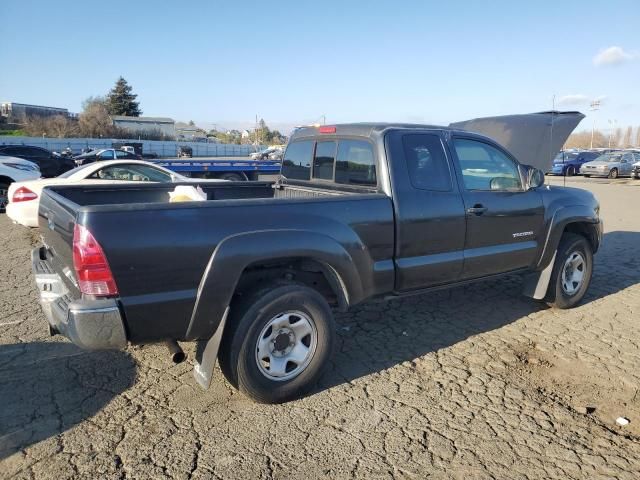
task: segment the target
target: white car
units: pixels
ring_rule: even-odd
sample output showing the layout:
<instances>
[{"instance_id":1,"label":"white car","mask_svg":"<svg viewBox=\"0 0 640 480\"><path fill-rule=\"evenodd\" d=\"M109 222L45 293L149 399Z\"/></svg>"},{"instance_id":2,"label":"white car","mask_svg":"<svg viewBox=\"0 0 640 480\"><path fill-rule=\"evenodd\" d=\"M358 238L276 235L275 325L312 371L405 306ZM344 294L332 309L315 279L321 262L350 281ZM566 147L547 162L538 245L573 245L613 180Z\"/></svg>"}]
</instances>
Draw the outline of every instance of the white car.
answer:
<instances>
[{"instance_id":1,"label":"white car","mask_svg":"<svg viewBox=\"0 0 640 480\"><path fill-rule=\"evenodd\" d=\"M8 202L8 193L10 186L13 182L25 181L39 179L41 175L38 165L32 162L16 157L0 155L0 212L3 212Z\"/></svg>"},{"instance_id":2,"label":"white car","mask_svg":"<svg viewBox=\"0 0 640 480\"><path fill-rule=\"evenodd\" d=\"M37 180L15 182L10 185L8 191L8 203L6 207L6 213L14 222L30 227L38 227L38 212L40 196L44 187L52 185L77 185L137 182L141 181L167 183L185 182L204 183L226 181L218 179L191 179L178 174L163 167L148 162L137 160L113 160L96 162L72 169L57 177Z\"/></svg>"}]
</instances>

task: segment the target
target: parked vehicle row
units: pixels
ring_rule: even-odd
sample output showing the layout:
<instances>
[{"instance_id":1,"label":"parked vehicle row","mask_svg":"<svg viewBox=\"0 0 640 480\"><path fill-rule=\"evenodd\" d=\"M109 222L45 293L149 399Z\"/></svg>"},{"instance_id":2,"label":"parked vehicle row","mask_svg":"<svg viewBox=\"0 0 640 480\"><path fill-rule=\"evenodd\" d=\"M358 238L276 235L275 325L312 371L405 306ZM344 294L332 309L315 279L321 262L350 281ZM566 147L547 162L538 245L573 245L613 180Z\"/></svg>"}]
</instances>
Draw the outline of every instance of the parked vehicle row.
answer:
<instances>
[{"instance_id":1,"label":"parked vehicle row","mask_svg":"<svg viewBox=\"0 0 640 480\"><path fill-rule=\"evenodd\" d=\"M519 272L526 272L525 294L560 308L570 308L580 302L589 287L595 254L603 237L598 202L591 193L578 189L544 185L543 171L517 161L509 150L518 151L528 164L538 160L532 151L507 141L502 145L485 136L455 128L392 124L351 124L297 128L286 149L278 182L202 184L206 201L169 204L167 194L175 186L159 183L108 185L51 185L41 190L38 220L44 244L32 252L33 270L51 333L63 335L84 349L120 349L132 344L169 342L173 351L180 350L177 341L199 341L194 376L203 388L209 385L216 360L230 383L256 401L275 403L299 397L313 387L330 362L336 336L332 308L343 311L370 298L389 299ZM541 143L548 132L528 136L527 118L514 119L509 138ZM574 128L583 116L572 111L568 117ZM550 113L533 114L548 123Z\"/></svg>"},{"instance_id":2,"label":"parked vehicle row","mask_svg":"<svg viewBox=\"0 0 640 480\"><path fill-rule=\"evenodd\" d=\"M0 155L16 157L24 159L37 164L42 176L46 178L55 177L75 167L74 161L70 158L59 155L55 155L48 150L40 147L25 145L12 145L0 145Z\"/></svg>"},{"instance_id":3,"label":"parked vehicle row","mask_svg":"<svg viewBox=\"0 0 640 480\"><path fill-rule=\"evenodd\" d=\"M587 177L605 177L614 179L623 176L629 176L635 178L639 176L640 170L636 170L637 173L633 173L635 165L640 163L640 150L630 149L625 150L607 149L601 149L599 150L569 150L559 152L555 158L551 170L547 174L568 176L581 175Z\"/></svg>"}]
</instances>

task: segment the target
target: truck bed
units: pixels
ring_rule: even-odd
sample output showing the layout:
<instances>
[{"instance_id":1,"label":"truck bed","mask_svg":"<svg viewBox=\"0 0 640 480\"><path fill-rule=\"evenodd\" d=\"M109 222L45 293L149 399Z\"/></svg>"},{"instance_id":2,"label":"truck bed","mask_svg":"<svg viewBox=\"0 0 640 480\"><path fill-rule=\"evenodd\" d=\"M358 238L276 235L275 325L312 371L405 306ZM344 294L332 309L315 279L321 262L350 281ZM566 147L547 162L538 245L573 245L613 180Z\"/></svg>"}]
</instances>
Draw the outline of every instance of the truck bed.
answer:
<instances>
[{"instance_id":1,"label":"truck bed","mask_svg":"<svg viewBox=\"0 0 640 480\"><path fill-rule=\"evenodd\" d=\"M72 247L74 226L79 223L91 232L103 249L118 286L120 304L125 318L128 339L136 344L168 339L191 340L210 336L213 325L194 325L192 318L199 288L207 267L220 244L232 238L258 232L274 231L273 245L259 245L265 254L271 254L299 235L311 234L334 241L337 248L343 248L357 265L356 271L370 272L369 277L356 282L363 288L354 293L354 301L393 288L393 266L389 261L393 256L394 234L392 203L388 196L374 192L289 185L275 185L265 182L230 182L200 185L209 200L198 202L170 203L168 194L176 185L151 184L109 187L97 186L49 187L44 190L40 203L39 222L45 246L39 255L62 280L71 300L82 297L74 280Z\"/></svg>"}]
</instances>

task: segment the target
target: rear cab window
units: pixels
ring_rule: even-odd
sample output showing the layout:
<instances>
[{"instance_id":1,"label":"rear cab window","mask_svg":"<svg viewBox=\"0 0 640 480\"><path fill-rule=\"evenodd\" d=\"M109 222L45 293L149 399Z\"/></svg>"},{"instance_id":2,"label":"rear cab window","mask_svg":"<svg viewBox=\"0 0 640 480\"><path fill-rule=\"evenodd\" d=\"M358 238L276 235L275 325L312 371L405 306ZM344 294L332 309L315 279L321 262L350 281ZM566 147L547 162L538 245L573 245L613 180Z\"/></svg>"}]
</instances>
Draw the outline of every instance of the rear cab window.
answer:
<instances>
[{"instance_id":1,"label":"rear cab window","mask_svg":"<svg viewBox=\"0 0 640 480\"><path fill-rule=\"evenodd\" d=\"M369 141L363 139L339 138L337 139L297 140L290 143L285 152L282 169L282 174L286 179L325 183L329 182L340 185L375 188L377 184L377 177L376 164L373 146Z\"/></svg>"}]
</instances>

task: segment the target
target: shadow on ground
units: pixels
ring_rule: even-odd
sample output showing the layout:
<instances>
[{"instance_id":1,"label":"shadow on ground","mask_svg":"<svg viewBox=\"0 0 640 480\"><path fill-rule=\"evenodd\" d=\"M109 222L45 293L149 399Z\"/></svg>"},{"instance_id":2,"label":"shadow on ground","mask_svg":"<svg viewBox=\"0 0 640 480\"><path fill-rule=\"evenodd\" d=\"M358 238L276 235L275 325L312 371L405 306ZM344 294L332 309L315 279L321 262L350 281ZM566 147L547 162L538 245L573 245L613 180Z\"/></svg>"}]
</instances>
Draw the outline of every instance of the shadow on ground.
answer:
<instances>
[{"instance_id":1,"label":"shadow on ground","mask_svg":"<svg viewBox=\"0 0 640 480\"><path fill-rule=\"evenodd\" d=\"M63 432L95 414L113 398L131 386L135 379L135 363L126 352L86 352L67 342L35 343L0 345L0 460L35 443Z\"/></svg>"},{"instance_id":2,"label":"shadow on ground","mask_svg":"<svg viewBox=\"0 0 640 480\"><path fill-rule=\"evenodd\" d=\"M321 379L320 388L324 389L393 367L398 364L416 359L434 351L451 346L472 336L500 328L535 312L549 308L546 304L521 296L522 277L515 275L495 280L477 283L449 290L403 298L386 303L368 303L355 308L353 312L337 315L338 331L338 343L333 368ZM640 244L640 232L617 231L605 234L602 247L595 258L595 269L590 288L582 304L586 304L616 293L640 282L640 257L634 256L634 252Z\"/></svg>"}]
</instances>

